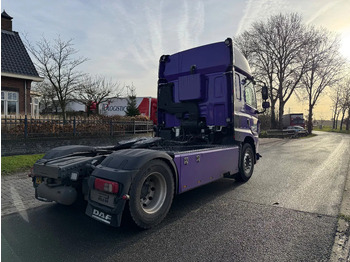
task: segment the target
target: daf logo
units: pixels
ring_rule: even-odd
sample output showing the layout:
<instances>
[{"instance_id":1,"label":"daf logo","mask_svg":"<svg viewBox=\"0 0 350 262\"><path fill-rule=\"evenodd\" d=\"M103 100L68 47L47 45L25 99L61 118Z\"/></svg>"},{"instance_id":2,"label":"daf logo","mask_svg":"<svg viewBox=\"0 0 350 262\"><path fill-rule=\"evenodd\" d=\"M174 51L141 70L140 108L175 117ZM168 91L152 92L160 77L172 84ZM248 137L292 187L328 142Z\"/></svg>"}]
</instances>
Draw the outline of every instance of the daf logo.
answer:
<instances>
[{"instance_id":1,"label":"daf logo","mask_svg":"<svg viewBox=\"0 0 350 262\"><path fill-rule=\"evenodd\" d=\"M92 216L97 219L105 222L109 224L112 218L112 216L108 214L105 214L105 213L95 209L94 208Z\"/></svg>"}]
</instances>

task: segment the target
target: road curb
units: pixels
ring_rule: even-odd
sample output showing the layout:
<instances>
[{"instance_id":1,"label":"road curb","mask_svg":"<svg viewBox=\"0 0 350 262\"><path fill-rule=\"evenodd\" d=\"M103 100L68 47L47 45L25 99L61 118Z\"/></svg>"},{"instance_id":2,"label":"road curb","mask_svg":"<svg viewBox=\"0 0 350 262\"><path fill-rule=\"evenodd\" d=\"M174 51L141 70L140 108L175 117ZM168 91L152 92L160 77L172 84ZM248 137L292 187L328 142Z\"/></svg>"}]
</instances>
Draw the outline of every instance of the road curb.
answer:
<instances>
[{"instance_id":1,"label":"road curb","mask_svg":"<svg viewBox=\"0 0 350 262\"><path fill-rule=\"evenodd\" d=\"M339 261L350 262L350 220L349 222L350 214L350 162L348 168L348 173L345 184L344 191L340 208L339 216L334 244L332 250L330 262L341 262Z\"/></svg>"},{"instance_id":2,"label":"road curb","mask_svg":"<svg viewBox=\"0 0 350 262\"><path fill-rule=\"evenodd\" d=\"M259 145L269 144L272 143L282 141L284 140L280 138L259 138Z\"/></svg>"}]
</instances>

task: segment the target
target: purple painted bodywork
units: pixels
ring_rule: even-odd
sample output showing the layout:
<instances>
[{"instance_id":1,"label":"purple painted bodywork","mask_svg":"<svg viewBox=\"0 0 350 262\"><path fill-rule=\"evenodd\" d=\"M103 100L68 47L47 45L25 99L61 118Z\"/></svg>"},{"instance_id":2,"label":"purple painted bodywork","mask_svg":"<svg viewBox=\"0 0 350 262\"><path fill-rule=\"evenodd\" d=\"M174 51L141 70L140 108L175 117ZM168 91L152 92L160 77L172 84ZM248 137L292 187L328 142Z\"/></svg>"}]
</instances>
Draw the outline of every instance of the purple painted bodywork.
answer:
<instances>
[{"instance_id":1,"label":"purple painted bodywork","mask_svg":"<svg viewBox=\"0 0 350 262\"><path fill-rule=\"evenodd\" d=\"M253 144L254 151L258 156L258 130L259 126L256 109L250 106L246 102L243 80L252 79L250 69L247 61L239 51L225 41L211 44L187 50L168 56L162 56L160 60L158 94L161 98L165 90L168 94L158 109L158 123L161 131L166 130L167 139L178 138L177 132L200 134L214 133L214 137L221 132L225 135L225 131L232 135L237 145L249 142ZM220 178L226 173L234 174L238 172L239 154L239 146L233 146L207 150L199 152L176 153L174 159L178 170L179 180L178 192L180 193ZM240 81L234 82L238 74ZM239 92L239 97L233 92ZM197 156L201 159L198 163ZM183 107L183 111L178 109Z\"/></svg>"},{"instance_id":2,"label":"purple painted bodywork","mask_svg":"<svg viewBox=\"0 0 350 262\"><path fill-rule=\"evenodd\" d=\"M204 184L212 182L223 177L223 175L228 173L233 174L238 172L239 146L233 146L233 147L210 149L203 151L179 153L175 155L174 159L178 172L179 185L178 192L181 193L200 186Z\"/></svg>"},{"instance_id":3,"label":"purple painted bodywork","mask_svg":"<svg viewBox=\"0 0 350 262\"><path fill-rule=\"evenodd\" d=\"M202 80L200 74L193 74L195 75L191 75L183 76L178 78L178 98L180 101L184 101L195 100L203 99L204 95L201 85ZM190 87L192 88L187 88Z\"/></svg>"},{"instance_id":4,"label":"purple painted bodywork","mask_svg":"<svg viewBox=\"0 0 350 262\"><path fill-rule=\"evenodd\" d=\"M195 70L197 74L198 73L205 74L215 72L224 72L227 68L232 62L230 56L231 51L232 53L232 47L225 46L224 42L219 42L187 50L172 55L168 58L168 62L163 72L159 72L160 78L165 78L169 81L177 80L179 76L183 75L187 75L191 73L191 68L194 64L196 68Z\"/></svg>"},{"instance_id":5,"label":"purple painted bodywork","mask_svg":"<svg viewBox=\"0 0 350 262\"><path fill-rule=\"evenodd\" d=\"M206 119L207 126L226 126L228 121L232 121L232 75L228 74L224 74L230 68L232 69L232 46L225 45L224 42L220 42L188 50L169 56L166 63L159 68L159 78L174 84L173 93L173 100L175 103L186 102L194 102L198 105L199 111L199 116ZM167 128L179 126L180 122L177 118L166 112L158 109L158 123L164 123Z\"/></svg>"}]
</instances>

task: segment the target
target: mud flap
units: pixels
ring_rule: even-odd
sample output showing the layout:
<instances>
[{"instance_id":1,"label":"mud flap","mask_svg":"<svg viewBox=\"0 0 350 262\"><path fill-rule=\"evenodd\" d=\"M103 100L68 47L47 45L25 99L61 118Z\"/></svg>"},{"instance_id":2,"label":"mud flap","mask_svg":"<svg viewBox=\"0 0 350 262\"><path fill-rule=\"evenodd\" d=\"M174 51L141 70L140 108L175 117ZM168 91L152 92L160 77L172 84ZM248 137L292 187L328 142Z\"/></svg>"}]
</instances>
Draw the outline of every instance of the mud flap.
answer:
<instances>
[{"instance_id":1,"label":"mud flap","mask_svg":"<svg viewBox=\"0 0 350 262\"><path fill-rule=\"evenodd\" d=\"M122 212L118 214L114 214L110 213L104 209L103 210L100 208L92 206L90 203L87 206L86 211L86 215L106 224L111 226L118 227L120 226L122 217Z\"/></svg>"},{"instance_id":2,"label":"mud flap","mask_svg":"<svg viewBox=\"0 0 350 262\"><path fill-rule=\"evenodd\" d=\"M258 152L256 155L256 160L259 160L262 156L262 154L261 156Z\"/></svg>"}]
</instances>

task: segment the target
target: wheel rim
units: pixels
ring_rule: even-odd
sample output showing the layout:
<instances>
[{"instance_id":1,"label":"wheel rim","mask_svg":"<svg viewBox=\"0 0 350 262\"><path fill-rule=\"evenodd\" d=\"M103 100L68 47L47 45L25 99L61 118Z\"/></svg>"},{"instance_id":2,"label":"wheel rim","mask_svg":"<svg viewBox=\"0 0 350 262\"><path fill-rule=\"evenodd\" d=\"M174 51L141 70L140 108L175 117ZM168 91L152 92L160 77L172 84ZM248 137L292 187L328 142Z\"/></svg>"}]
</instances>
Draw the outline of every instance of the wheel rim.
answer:
<instances>
[{"instance_id":1,"label":"wheel rim","mask_svg":"<svg viewBox=\"0 0 350 262\"><path fill-rule=\"evenodd\" d=\"M243 161L244 169L245 174L248 175L250 174L252 167L252 163L253 163L251 155L247 150L244 155Z\"/></svg>"},{"instance_id":2,"label":"wheel rim","mask_svg":"<svg viewBox=\"0 0 350 262\"><path fill-rule=\"evenodd\" d=\"M146 178L142 186L141 191L140 202L142 210L147 213L150 214L156 213L163 206L166 196L167 191L165 178L159 173L158 172L154 172L154 173L149 174Z\"/></svg>"}]
</instances>

